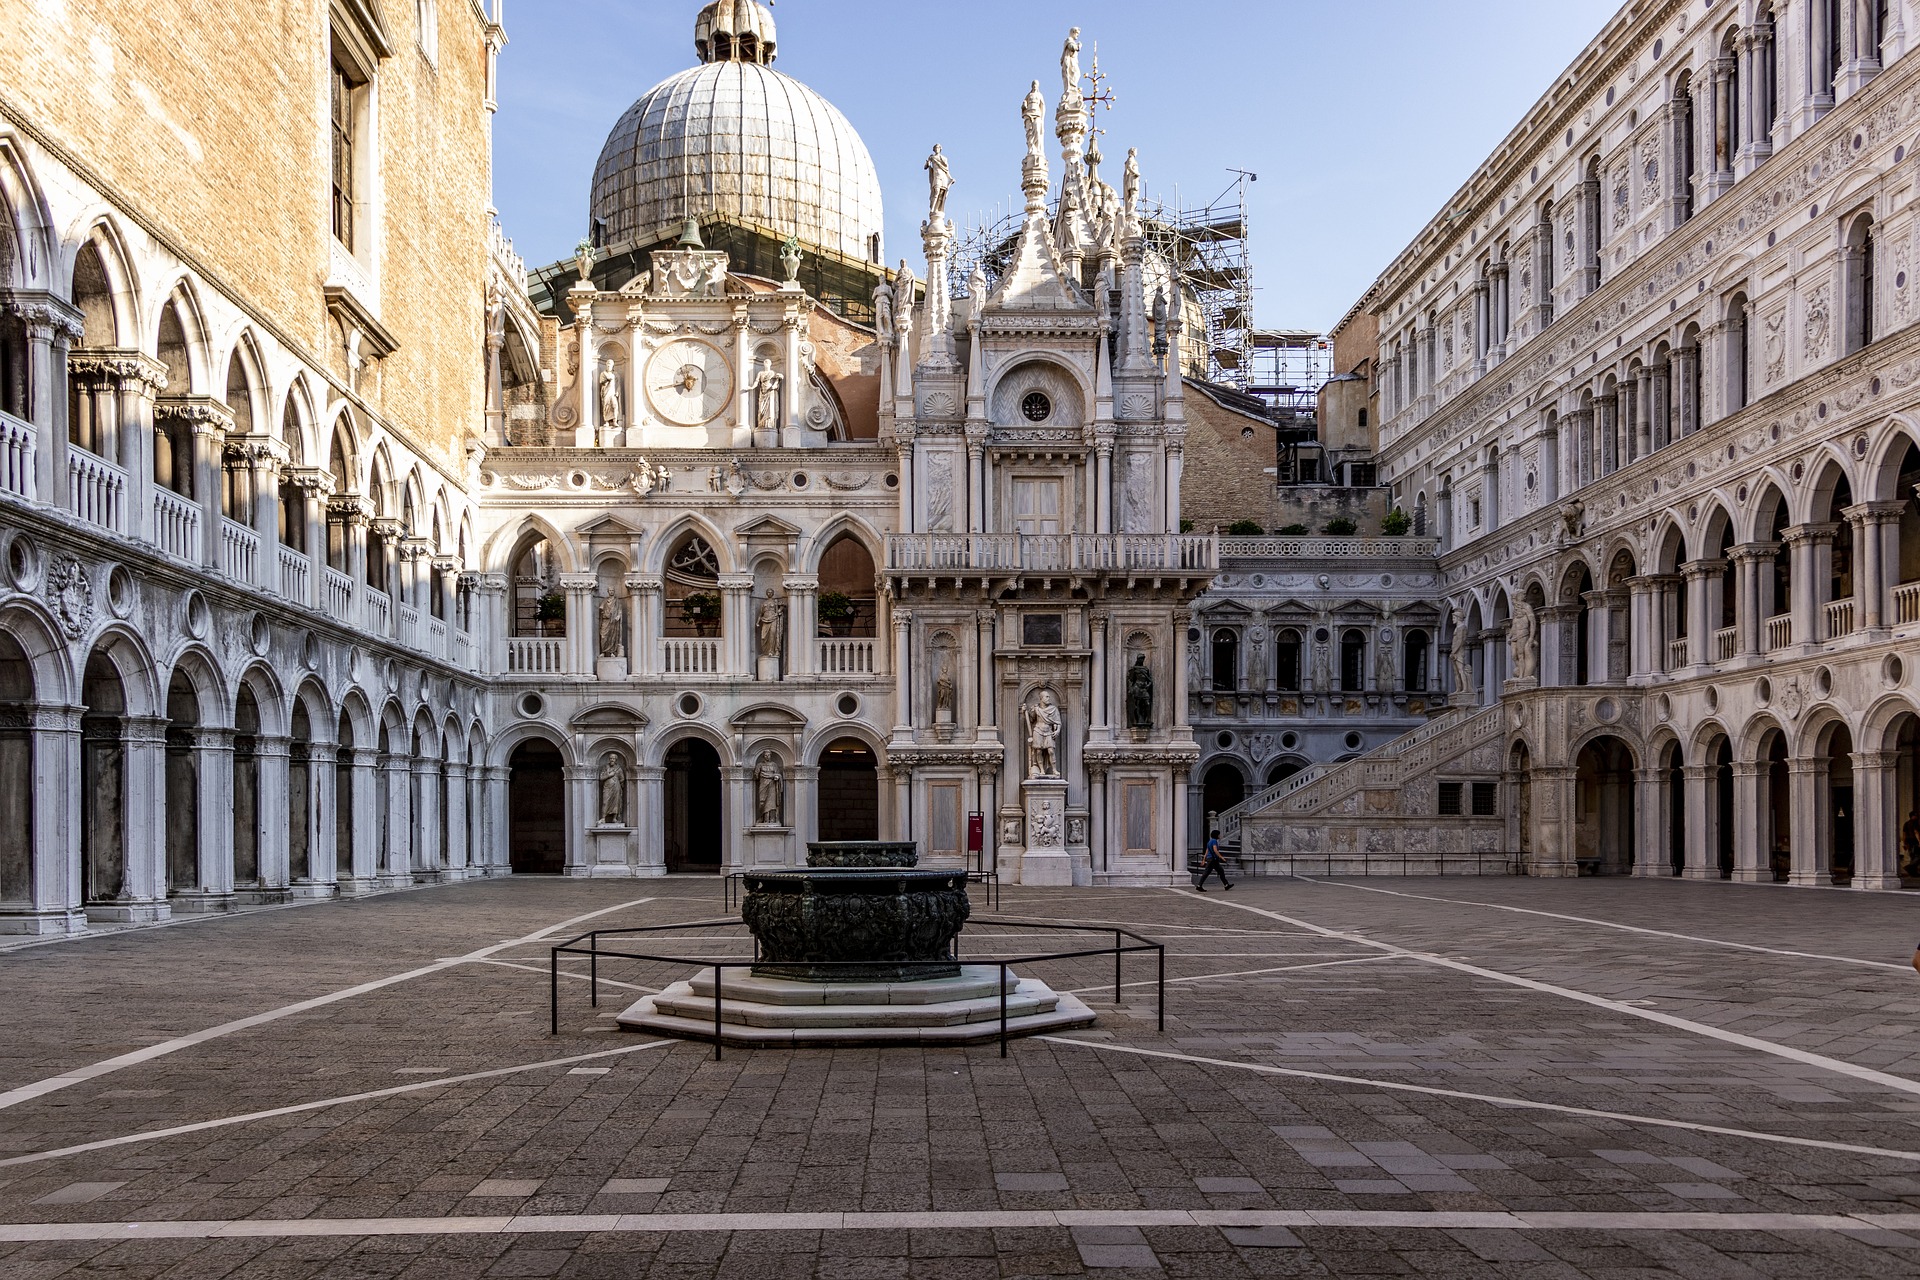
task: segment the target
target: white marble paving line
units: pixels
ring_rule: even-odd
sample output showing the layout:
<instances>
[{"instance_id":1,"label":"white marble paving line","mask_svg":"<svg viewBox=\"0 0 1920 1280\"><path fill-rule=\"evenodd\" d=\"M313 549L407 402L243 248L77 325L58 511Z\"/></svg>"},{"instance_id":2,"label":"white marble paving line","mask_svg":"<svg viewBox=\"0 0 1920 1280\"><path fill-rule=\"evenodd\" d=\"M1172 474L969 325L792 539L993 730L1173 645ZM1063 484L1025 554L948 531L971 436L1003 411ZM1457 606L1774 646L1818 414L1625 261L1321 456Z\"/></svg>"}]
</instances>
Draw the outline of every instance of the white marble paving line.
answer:
<instances>
[{"instance_id":1,"label":"white marble paving line","mask_svg":"<svg viewBox=\"0 0 1920 1280\"><path fill-rule=\"evenodd\" d=\"M1795 958L1826 961L1835 963L1897 971L1909 971L1911 962L1895 963L1770 947L1628 925L1617 922L1500 904L1411 893L1303 876L1299 880L1320 886L1349 889L1392 896L1517 913L1591 925L1628 932L1708 945Z\"/></svg>"},{"instance_id":2,"label":"white marble paving line","mask_svg":"<svg viewBox=\"0 0 1920 1280\"><path fill-rule=\"evenodd\" d=\"M1033 1039L1099 1051L1169 1060L1267 1075L1307 1079L1343 1085L1358 1085L1384 1090L1484 1103L1495 1106L1542 1111L1666 1128L1920 1163L1920 1151L1903 1151L1729 1127L1450 1089L1441 1087L1187 1054L1108 1042L1083 1040L1068 1036L1040 1035ZM1889 1124L1898 1123L1898 1117L1889 1117Z\"/></svg>"},{"instance_id":3,"label":"white marble paving line","mask_svg":"<svg viewBox=\"0 0 1920 1280\"><path fill-rule=\"evenodd\" d=\"M650 897L632 900L566 919L524 936L485 947L462 956L439 959L427 965L217 1025L76 1068L0 1093L0 1111L72 1086L220 1038L465 963L480 960L570 928L592 919L638 906L654 900Z\"/></svg>"},{"instance_id":4,"label":"white marble paving line","mask_svg":"<svg viewBox=\"0 0 1920 1280\"><path fill-rule=\"evenodd\" d=\"M111 1148L159 1140L231 1126L464 1083L589 1062L684 1043L676 1040L658 1040L602 1051L451 1076L438 1077L409 1084L385 1088L109 1138L4 1159L0 1159L0 1168L41 1162Z\"/></svg>"},{"instance_id":5,"label":"white marble paving line","mask_svg":"<svg viewBox=\"0 0 1920 1280\"><path fill-rule=\"evenodd\" d=\"M1358 956L1314 963L1166 978L1166 984L1201 982L1220 979L1319 969L1336 966L1399 960L1405 958L1391 955ZM1066 994L1080 995L1113 990L1112 984L1072 990ZM1157 985L1158 978L1122 983L1122 989Z\"/></svg>"},{"instance_id":6,"label":"white marble paving line","mask_svg":"<svg viewBox=\"0 0 1920 1280\"><path fill-rule=\"evenodd\" d=\"M1646 1232L1876 1232L1920 1228L1920 1214L1805 1214L1750 1212L1474 1212L1468 1211L1119 1209L914 1212L869 1212L549 1214L392 1218L333 1218L0 1224L0 1243L126 1240L576 1234L677 1234L706 1232L950 1230L955 1229L1068 1229L1079 1227L1349 1228L1455 1230Z\"/></svg>"},{"instance_id":7,"label":"white marble paving line","mask_svg":"<svg viewBox=\"0 0 1920 1280\"><path fill-rule=\"evenodd\" d=\"M492 959L486 959L469 962L535 973L544 977L549 975L549 969ZM599 985L658 995L661 989L622 982L602 976L598 979ZM594 977L589 973L579 973L561 969L558 976L591 983Z\"/></svg>"},{"instance_id":8,"label":"white marble paving line","mask_svg":"<svg viewBox=\"0 0 1920 1280\"><path fill-rule=\"evenodd\" d=\"M1427 964L1604 1009L1847 1076L1920 1098L1920 1082L1805 1050L1593 994L1498 971L1368 938L1355 932L1334 930L1246 904L1221 900L1216 904L1312 929L1327 936L1350 940L1393 954L1415 958Z\"/></svg>"}]
</instances>

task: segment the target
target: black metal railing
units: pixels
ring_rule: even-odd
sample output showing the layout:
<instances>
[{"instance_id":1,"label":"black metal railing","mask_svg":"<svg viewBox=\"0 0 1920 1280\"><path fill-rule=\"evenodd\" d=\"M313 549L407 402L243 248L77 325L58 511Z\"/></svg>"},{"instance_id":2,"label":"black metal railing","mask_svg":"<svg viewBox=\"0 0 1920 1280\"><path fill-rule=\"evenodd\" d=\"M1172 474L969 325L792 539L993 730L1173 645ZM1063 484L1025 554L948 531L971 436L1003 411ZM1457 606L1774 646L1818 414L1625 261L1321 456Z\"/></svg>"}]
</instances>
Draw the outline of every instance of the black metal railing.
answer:
<instances>
[{"instance_id":1,"label":"black metal railing","mask_svg":"<svg viewBox=\"0 0 1920 1280\"><path fill-rule=\"evenodd\" d=\"M969 923L977 926L1034 929L1045 931L1114 934L1113 945L1069 951L1002 956L962 954L958 935L948 957L935 960L887 962L902 968L943 967L957 963L975 966L995 965L998 969L998 1020L1000 1057L1007 1056L1008 1026L1008 977L1011 966L1113 956L1115 1004L1122 1000L1124 955L1152 952L1156 960L1156 1026L1159 1033L1165 1030L1165 946L1122 927L988 918L977 918ZM563 955L586 956L589 964L590 1001L596 1009L599 1004L599 966L601 959L619 959L714 970L714 1029L711 1037L717 1061L722 1058L724 971L751 967L760 962L757 938L752 958L731 959L606 949L599 939L700 929L745 927L736 917L673 924L594 930L552 946L550 958L550 1034L559 1035L559 996L560 960ZM872 961L808 962L813 968L871 968ZM687 1036L702 1042L710 1037Z\"/></svg>"}]
</instances>

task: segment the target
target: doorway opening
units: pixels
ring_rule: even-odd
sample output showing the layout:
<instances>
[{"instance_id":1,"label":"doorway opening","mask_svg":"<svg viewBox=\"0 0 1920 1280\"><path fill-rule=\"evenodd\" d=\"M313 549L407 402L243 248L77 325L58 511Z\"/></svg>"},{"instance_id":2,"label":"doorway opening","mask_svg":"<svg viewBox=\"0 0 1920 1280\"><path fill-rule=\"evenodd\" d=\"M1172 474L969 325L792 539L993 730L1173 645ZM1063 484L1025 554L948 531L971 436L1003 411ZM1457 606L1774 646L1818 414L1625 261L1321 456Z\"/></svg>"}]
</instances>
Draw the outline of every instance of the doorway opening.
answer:
<instances>
[{"instance_id":1,"label":"doorway opening","mask_svg":"<svg viewBox=\"0 0 1920 1280\"><path fill-rule=\"evenodd\" d=\"M514 750L509 759L509 861L513 874L559 874L565 869L565 788L563 760L557 748L547 742L536 739L524 742Z\"/></svg>"},{"instance_id":2,"label":"doorway opening","mask_svg":"<svg viewBox=\"0 0 1920 1280\"><path fill-rule=\"evenodd\" d=\"M723 787L720 758L713 747L699 738L686 738L672 745L666 757L665 796L665 862L668 872L717 872L721 866L724 843Z\"/></svg>"}]
</instances>

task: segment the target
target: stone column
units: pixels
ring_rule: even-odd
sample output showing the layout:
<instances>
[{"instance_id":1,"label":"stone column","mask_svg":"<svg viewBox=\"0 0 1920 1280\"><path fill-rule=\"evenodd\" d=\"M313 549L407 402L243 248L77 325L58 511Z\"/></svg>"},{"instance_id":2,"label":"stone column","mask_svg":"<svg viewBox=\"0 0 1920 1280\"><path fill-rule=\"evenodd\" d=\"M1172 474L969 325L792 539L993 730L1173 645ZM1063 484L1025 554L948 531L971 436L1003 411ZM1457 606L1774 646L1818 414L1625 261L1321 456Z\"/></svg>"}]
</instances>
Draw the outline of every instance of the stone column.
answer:
<instances>
[{"instance_id":1,"label":"stone column","mask_svg":"<svg viewBox=\"0 0 1920 1280\"><path fill-rule=\"evenodd\" d=\"M1805 650L1825 638L1823 613L1831 588L1832 569L1831 564L1832 549L1838 526L1834 524L1811 524L1788 529L1784 537L1791 560L1790 586L1793 640Z\"/></svg>"},{"instance_id":2,"label":"stone column","mask_svg":"<svg viewBox=\"0 0 1920 1280\"><path fill-rule=\"evenodd\" d=\"M566 649L568 660L566 669L569 674L584 675L593 673L597 630L594 597L597 581L593 574L561 574L558 581L566 596ZM735 620L723 614L723 624L730 633Z\"/></svg>"},{"instance_id":3,"label":"stone column","mask_svg":"<svg viewBox=\"0 0 1920 1280\"><path fill-rule=\"evenodd\" d=\"M290 806L289 787L289 741L285 736L263 734L256 738L256 762L258 777L258 864L260 889L267 891L284 891L290 883L288 814Z\"/></svg>"},{"instance_id":4,"label":"stone column","mask_svg":"<svg viewBox=\"0 0 1920 1280\"><path fill-rule=\"evenodd\" d=\"M1646 392L1649 410L1650 449L1655 452L1666 446L1672 438L1671 398L1672 394L1670 364L1664 363L1653 368Z\"/></svg>"},{"instance_id":5,"label":"stone column","mask_svg":"<svg viewBox=\"0 0 1920 1280\"><path fill-rule=\"evenodd\" d=\"M246 440L245 455L252 495L251 514L252 529L260 542L256 562L256 585L270 594L280 595L279 548L279 476L287 459L286 446L270 438Z\"/></svg>"},{"instance_id":6,"label":"stone column","mask_svg":"<svg viewBox=\"0 0 1920 1280\"><path fill-rule=\"evenodd\" d=\"M469 789L468 771L465 762L457 759L444 765L447 775L447 847L441 851L441 861L452 879L465 878L469 871L468 847Z\"/></svg>"},{"instance_id":7,"label":"stone column","mask_svg":"<svg viewBox=\"0 0 1920 1280\"><path fill-rule=\"evenodd\" d=\"M1095 532L1100 535L1113 534L1112 499L1112 466L1113 442L1109 436L1095 440L1095 491L1096 495Z\"/></svg>"},{"instance_id":8,"label":"stone column","mask_svg":"<svg viewBox=\"0 0 1920 1280\"><path fill-rule=\"evenodd\" d=\"M1713 803L1712 784L1717 770L1712 766L1688 765L1683 767L1683 780L1686 832L1684 878L1700 880L1715 879L1719 873L1716 854L1719 844L1717 836L1717 806Z\"/></svg>"},{"instance_id":9,"label":"stone column","mask_svg":"<svg viewBox=\"0 0 1920 1280\"><path fill-rule=\"evenodd\" d=\"M220 910L230 903L234 887L233 860L233 824L230 817L233 807L233 731L227 728L203 727L194 730L194 757L199 821L199 893L203 909Z\"/></svg>"},{"instance_id":10,"label":"stone column","mask_svg":"<svg viewBox=\"0 0 1920 1280\"><path fill-rule=\"evenodd\" d=\"M905 736L911 733L912 717L909 682L912 611L896 605L892 610L894 697L894 736Z\"/></svg>"},{"instance_id":11,"label":"stone column","mask_svg":"<svg viewBox=\"0 0 1920 1280\"><path fill-rule=\"evenodd\" d=\"M511 873L510 848L511 832L509 806L510 769L505 764L486 767L482 802L487 825L488 839L484 854L490 868L505 875ZM661 856L657 841L654 856Z\"/></svg>"},{"instance_id":12,"label":"stone column","mask_svg":"<svg viewBox=\"0 0 1920 1280\"><path fill-rule=\"evenodd\" d=\"M1900 889L1899 834L1903 819L1898 810L1895 771L1899 758L1896 752L1871 751L1852 754L1855 795L1855 846L1852 888L1865 890Z\"/></svg>"},{"instance_id":13,"label":"stone column","mask_svg":"<svg viewBox=\"0 0 1920 1280\"><path fill-rule=\"evenodd\" d=\"M1765 762L1735 760L1733 764L1734 881L1757 883L1770 879L1769 850L1763 847L1762 832L1765 815L1760 802L1762 779L1769 769Z\"/></svg>"},{"instance_id":14,"label":"stone column","mask_svg":"<svg viewBox=\"0 0 1920 1280\"><path fill-rule=\"evenodd\" d=\"M59 420L64 414L62 377L69 364L64 357L68 341L67 319L48 306L34 306L23 310L28 351L28 392L27 415L36 430L35 488L39 500L60 509L66 509L68 433Z\"/></svg>"},{"instance_id":15,"label":"stone column","mask_svg":"<svg viewBox=\"0 0 1920 1280\"><path fill-rule=\"evenodd\" d=\"M374 891L380 884L379 854L384 845L383 833L376 830L378 807L376 788L384 784L379 753L371 748L355 747L347 767L351 772L352 848L336 852L338 882L343 893L359 894Z\"/></svg>"},{"instance_id":16,"label":"stone column","mask_svg":"<svg viewBox=\"0 0 1920 1280\"><path fill-rule=\"evenodd\" d=\"M1635 408L1636 444L1635 457L1643 457L1651 453L1655 447L1654 435L1655 411L1655 378L1651 368L1643 366L1637 377L1634 402Z\"/></svg>"},{"instance_id":17,"label":"stone column","mask_svg":"<svg viewBox=\"0 0 1920 1280\"><path fill-rule=\"evenodd\" d=\"M1830 883L1829 859L1831 851L1823 837L1829 829L1825 820L1828 810L1826 784L1829 777L1829 761L1818 757L1793 757L1788 760L1790 881L1795 886L1811 887Z\"/></svg>"},{"instance_id":18,"label":"stone column","mask_svg":"<svg viewBox=\"0 0 1920 1280\"><path fill-rule=\"evenodd\" d=\"M1665 828L1671 811L1667 796L1667 777L1664 768L1638 768L1634 774L1635 798L1635 844L1632 873L1636 877L1665 877L1672 873Z\"/></svg>"},{"instance_id":19,"label":"stone column","mask_svg":"<svg viewBox=\"0 0 1920 1280\"><path fill-rule=\"evenodd\" d=\"M1088 643L1091 655L1091 676L1088 698L1090 715L1089 738L1094 741L1107 741L1113 737L1109 719L1112 697L1108 685L1108 618L1102 614L1094 614L1089 619L1089 634Z\"/></svg>"},{"instance_id":20,"label":"stone column","mask_svg":"<svg viewBox=\"0 0 1920 1280\"><path fill-rule=\"evenodd\" d=\"M1732 558L1736 566L1738 599L1736 603L1737 653L1742 659L1750 659L1762 652L1759 581L1760 566L1764 563L1770 566L1772 558L1772 543L1748 543L1732 547Z\"/></svg>"},{"instance_id":21,"label":"stone column","mask_svg":"<svg viewBox=\"0 0 1920 1280\"><path fill-rule=\"evenodd\" d=\"M122 721L125 781L125 893L128 909L125 918L139 923L168 919L164 806L165 786L165 734L168 722L164 718L129 716Z\"/></svg>"},{"instance_id":22,"label":"stone column","mask_svg":"<svg viewBox=\"0 0 1920 1280\"><path fill-rule=\"evenodd\" d=\"M411 883L411 839L412 821L409 758L404 749L398 752L390 751L381 759L382 784L385 789L385 828L379 835L381 843L379 867L383 883L390 887L398 887Z\"/></svg>"},{"instance_id":23,"label":"stone column","mask_svg":"<svg viewBox=\"0 0 1920 1280\"><path fill-rule=\"evenodd\" d=\"M640 765L636 769L636 809L631 823L640 836L637 842L639 851L635 874L641 877L655 877L667 874L664 856L664 781L667 771L661 766Z\"/></svg>"},{"instance_id":24,"label":"stone column","mask_svg":"<svg viewBox=\"0 0 1920 1280\"><path fill-rule=\"evenodd\" d=\"M1681 567L1688 588L1688 666L1705 667L1715 661L1712 636L1719 613L1708 608L1714 594L1712 588L1719 584L1724 570L1724 560L1697 560L1683 563Z\"/></svg>"},{"instance_id":25,"label":"stone column","mask_svg":"<svg viewBox=\"0 0 1920 1280\"><path fill-rule=\"evenodd\" d=\"M787 670L789 675L807 676L816 673L818 666L818 577L811 575L792 574L784 579L788 611Z\"/></svg>"},{"instance_id":26,"label":"stone column","mask_svg":"<svg viewBox=\"0 0 1920 1280\"><path fill-rule=\"evenodd\" d=\"M756 625L752 576L745 574L721 575L718 586L722 597L723 621L722 670L750 680L756 675Z\"/></svg>"},{"instance_id":27,"label":"stone column","mask_svg":"<svg viewBox=\"0 0 1920 1280\"><path fill-rule=\"evenodd\" d=\"M1190 701L1192 692L1188 684L1188 633L1192 616L1190 610L1179 608L1173 612L1173 675L1172 724L1176 735L1190 728ZM1306 656L1303 650L1303 664Z\"/></svg>"},{"instance_id":28,"label":"stone column","mask_svg":"<svg viewBox=\"0 0 1920 1280\"><path fill-rule=\"evenodd\" d=\"M990 742L998 738L998 713L997 690L994 674L994 617L989 608L976 617L976 646L977 668L976 702L979 740ZM992 811L983 809L988 815L989 827L995 826Z\"/></svg>"},{"instance_id":29,"label":"stone column","mask_svg":"<svg viewBox=\"0 0 1920 1280\"><path fill-rule=\"evenodd\" d=\"M1655 581L1643 575L1629 580L1629 649L1628 678L1642 682L1655 671L1658 665L1653 660L1654 638L1657 632Z\"/></svg>"},{"instance_id":30,"label":"stone column","mask_svg":"<svg viewBox=\"0 0 1920 1280\"><path fill-rule=\"evenodd\" d=\"M1534 790L1533 810L1536 829L1536 843L1531 868L1534 875L1555 878L1577 876L1576 845L1577 835L1574 824L1576 771L1573 767L1536 765L1531 771Z\"/></svg>"}]
</instances>

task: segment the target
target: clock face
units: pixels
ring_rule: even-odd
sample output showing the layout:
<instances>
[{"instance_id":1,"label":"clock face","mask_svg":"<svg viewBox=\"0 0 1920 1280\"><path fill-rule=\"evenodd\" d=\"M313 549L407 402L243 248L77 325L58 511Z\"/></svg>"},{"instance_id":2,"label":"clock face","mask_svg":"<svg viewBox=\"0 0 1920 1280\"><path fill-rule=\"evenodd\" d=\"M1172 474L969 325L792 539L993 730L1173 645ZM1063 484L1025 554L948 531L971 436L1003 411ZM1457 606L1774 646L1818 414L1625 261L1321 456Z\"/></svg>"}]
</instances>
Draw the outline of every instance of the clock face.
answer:
<instances>
[{"instance_id":1,"label":"clock face","mask_svg":"<svg viewBox=\"0 0 1920 1280\"><path fill-rule=\"evenodd\" d=\"M679 426L700 426L722 413L732 393L732 375L723 352L704 342L686 339L674 341L658 349L646 364L646 397L660 418Z\"/></svg>"}]
</instances>

